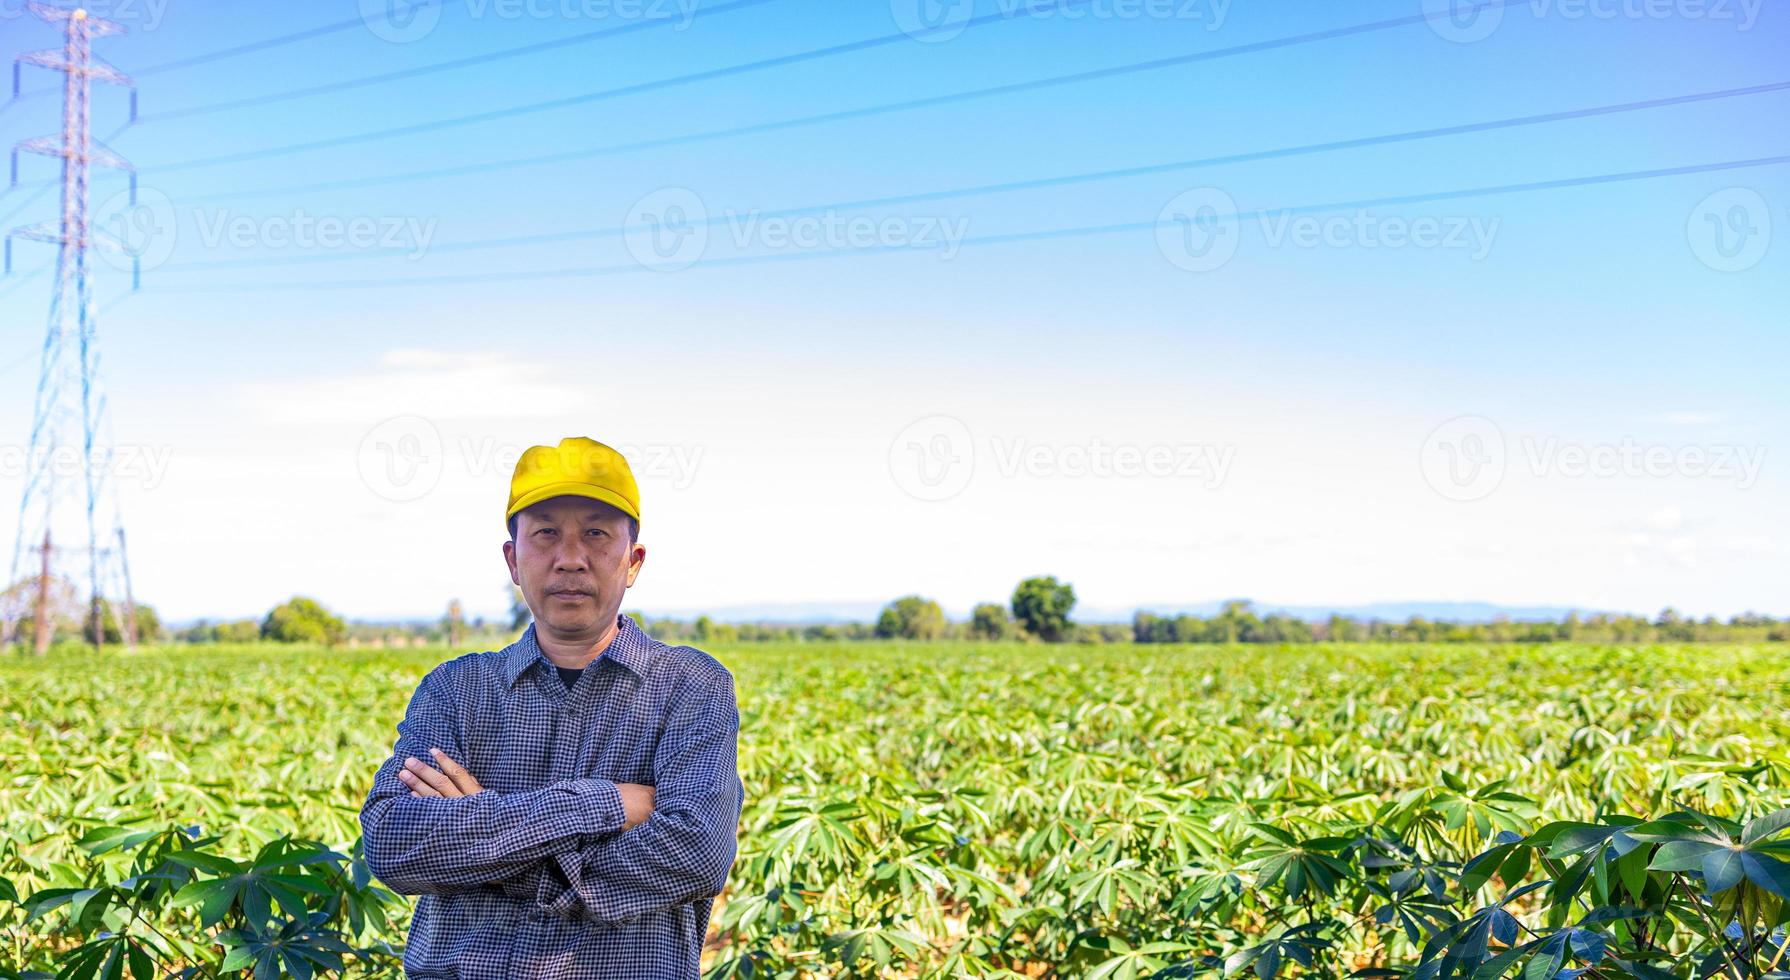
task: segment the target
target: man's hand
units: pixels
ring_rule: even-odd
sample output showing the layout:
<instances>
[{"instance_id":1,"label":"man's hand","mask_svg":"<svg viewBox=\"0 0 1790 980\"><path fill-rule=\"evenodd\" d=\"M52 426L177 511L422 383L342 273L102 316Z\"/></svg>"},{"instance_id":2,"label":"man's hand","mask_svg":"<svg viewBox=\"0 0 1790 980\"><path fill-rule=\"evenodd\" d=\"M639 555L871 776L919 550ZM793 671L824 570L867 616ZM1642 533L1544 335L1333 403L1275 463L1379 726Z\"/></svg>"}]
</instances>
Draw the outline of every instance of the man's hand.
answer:
<instances>
[{"instance_id":1,"label":"man's hand","mask_svg":"<svg viewBox=\"0 0 1790 980\"><path fill-rule=\"evenodd\" d=\"M655 788L641 784L617 783L617 788L620 793L626 816L622 831L629 830L646 820L653 811Z\"/></svg>"},{"instance_id":2,"label":"man's hand","mask_svg":"<svg viewBox=\"0 0 1790 980\"><path fill-rule=\"evenodd\" d=\"M400 780L410 788L413 796L430 796L452 798L472 795L483 791L483 787L466 769L435 747L430 751L440 770L414 757L407 758L399 774ZM653 811L655 792L654 787L641 784L616 783L626 813L622 831L629 830L645 821Z\"/></svg>"},{"instance_id":3,"label":"man's hand","mask_svg":"<svg viewBox=\"0 0 1790 980\"><path fill-rule=\"evenodd\" d=\"M399 779L412 790L412 796L429 796L451 798L469 796L483 791L483 787L467 770L436 747L429 750L439 766L439 770L414 757L405 759L405 768L399 771Z\"/></svg>"}]
</instances>

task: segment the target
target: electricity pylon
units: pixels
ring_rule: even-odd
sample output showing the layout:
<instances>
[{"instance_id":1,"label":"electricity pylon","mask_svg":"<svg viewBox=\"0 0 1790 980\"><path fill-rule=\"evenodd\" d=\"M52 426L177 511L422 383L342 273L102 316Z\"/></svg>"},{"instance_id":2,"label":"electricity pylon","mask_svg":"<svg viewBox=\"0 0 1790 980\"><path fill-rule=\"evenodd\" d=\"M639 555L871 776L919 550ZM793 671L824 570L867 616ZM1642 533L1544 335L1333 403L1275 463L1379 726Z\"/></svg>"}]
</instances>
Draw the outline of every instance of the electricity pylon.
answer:
<instances>
[{"instance_id":1,"label":"electricity pylon","mask_svg":"<svg viewBox=\"0 0 1790 980\"><path fill-rule=\"evenodd\" d=\"M64 26L63 47L21 55L14 62L13 92L17 98L22 66L32 65L64 74L62 134L25 140L13 147L11 183L17 186L20 152L55 157L62 161L60 218L55 221L15 229L5 238L6 266L10 272L12 237L57 244L56 278L41 360L9 585L19 582L22 561L29 552L39 554L36 601L8 603L0 640L10 641L26 608L34 608L34 649L41 655L49 646L53 555L85 555L90 631L96 645L104 638L102 602L114 577L127 584L121 525L114 500L114 528L102 533L101 502L110 494L110 446L95 450L95 435L104 417L105 401L99 390L99 364L88 262L90 250L100 248L131 254L129 248L89 224L89 169L95 165L123 170L131 177L131 203L135 205L136 177L133 166L91 137L90 90L94 80L132 88L132 114L135 118L135 95L130 78L91 55L92 38L125 33L124 27L86 12L33 2L27 6L39 19ZM84 504L86 549L59 544L64 535L78 539L77 525L58 522L64 501ZM134 643L134 607L126 584L120 618L127 643ZM116 531L118 548L108 546Z\"/></svg>"}]
</instances>

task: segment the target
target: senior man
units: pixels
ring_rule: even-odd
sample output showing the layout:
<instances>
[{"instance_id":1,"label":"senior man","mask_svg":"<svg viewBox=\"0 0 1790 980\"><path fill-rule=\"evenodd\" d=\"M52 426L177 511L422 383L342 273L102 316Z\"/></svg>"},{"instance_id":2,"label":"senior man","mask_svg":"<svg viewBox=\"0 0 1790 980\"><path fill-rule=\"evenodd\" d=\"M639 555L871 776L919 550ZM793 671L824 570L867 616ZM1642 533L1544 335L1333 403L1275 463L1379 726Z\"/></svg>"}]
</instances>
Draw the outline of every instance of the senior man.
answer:
<instances>
[{"instance_id":1,"label":"senior man","mask_svg":"<svg viewBox=\"0 0 1790 980\"><path fill-rule=\"evenodd\" d=\"M391 758L380 767L360 813L365 858L372 875L399 893L419 895L403 957L405 976L419 980L696 980L712 905L732 868L744 791L736 761L739 718L732 675L702 650L656 642L618 610L643 565L638 487L624 456L602 443L577 436L527 450L517 462L510 489L503 557L535 620L516 642L497 652L467 653L430 670L411 697Z\"/></svg>"}]
</instances>

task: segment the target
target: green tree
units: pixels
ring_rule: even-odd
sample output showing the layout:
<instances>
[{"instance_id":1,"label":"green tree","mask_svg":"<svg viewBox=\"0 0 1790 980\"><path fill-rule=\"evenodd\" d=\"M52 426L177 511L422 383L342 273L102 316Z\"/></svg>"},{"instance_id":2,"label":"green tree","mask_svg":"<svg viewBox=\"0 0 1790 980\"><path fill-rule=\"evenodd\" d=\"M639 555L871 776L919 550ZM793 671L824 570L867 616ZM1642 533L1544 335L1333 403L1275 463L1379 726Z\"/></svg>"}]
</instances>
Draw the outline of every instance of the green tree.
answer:
<instances>
[{"instance_id":1,"label":"green tree","mask_svg":"<svg viewBox=\"0 0 1790 980\"><path fill-rule=\"evenodd\" d=\"M261 639L261 625L253 619L240 619L230 622L217 624L212 629L212 635L215 642L230 643L241 643L256 642Z\"/></svg>"},{"instance_id":2,"label":"green tree","mask_svg":"<svg viewBox=\"0 0 1790 980\"><path fill-rule=\"evenodd\" d=\"M1006 609L997 603L980 603L973 608L968 626L968 634L971 638L987 640L1000 640L1010 638L1014 631L1014 625Z\"/></svg>"},{"instance_id":3,"label":"green tree","mask_svg":"<svg viewBox=\"0 0 1790 980\"><path fill-rule=\"evenodd\" d=\"M51 642L84 635L87 609L80 596L80 591L72 581L60 575L54 575L50 578L47 605ZM2 639L19 642L29 651L35 641L35 627L39 581L35 576L16 583L0 594L0 609L14 624L13 635Z\"/></svg>"},{"instance_id":4,"label":"green tree","mask_svg":"<svg viewBox=\"0 0 1790 980\"><path fill-rule=\"evenodd\" d=\"M134 603L134 618L136 634L136 642L146 644L158 642L162 636L162 625L158 615L153 607L142 603ZM124 637L119 615L120 609L116 608L110 599L101 598L101 613L102 642L108 644L122 644ZM88 643L94 642L91 615L82 622L81 634Z\"/></svg>"},{"instance_id":5,"label":"green tree","mask_svg":"<svg viewBox=\"0 0 1790 980\"><path fill-rule=\"evenodd\" d=\"M294 597L285 603L275 607L262 622L260 632L263 638L281 642L333 645L341 641L347 632L343 620L330 612L317 601L307 597Z\"/></svg>"},{"instance_id":6,"label":"green tree","mask_svg":"<svg viewBox=\"0 0 1790 980\"><path fill-rule=\"evenodd\" d=\"M942 610L935 601L916 595L910 595L894 600L881 611L875 629L876 637L922 640L937 640L945 635L948 625Z\"/></svg>"},{"instance_id":7,"label":"green tree","mask_svg":"<svg viewBox=\"0 0 1790 980\"><path fill-rule=\"evenodd\" d=\"M1351 618L1333 613L1327 620L1324 630L1324 639L1330 642L1358 642L1363 638L1364 632L1360 623Z\"/></svg>"},{"instance_id":8,"label":"green tree","mask_svg":"<svg viewBox=\"0 0 1790 980\"><path fill-rule=\"evenodd\" d=\"M532 613L527 604L521 589L512 583L510 587L511 603L510 601L511 630L520 630L526 627L532 618Z\"/></svg>"},{"instance_id":9,"label":"green tree","mask_svg":"<svg viewBox=\"0 0 1790 980\"><path fill-rule=\"evenodd\" d=\"M1017 586L1011 600L1012 615L1030 633L1048 642L1059 642L1065 637L1070 625L1069 614L1076 601L1072 586L1067 583L1059 584L1054 576L1040 576L1026 579Z\"/></svg>"}]
</instances>

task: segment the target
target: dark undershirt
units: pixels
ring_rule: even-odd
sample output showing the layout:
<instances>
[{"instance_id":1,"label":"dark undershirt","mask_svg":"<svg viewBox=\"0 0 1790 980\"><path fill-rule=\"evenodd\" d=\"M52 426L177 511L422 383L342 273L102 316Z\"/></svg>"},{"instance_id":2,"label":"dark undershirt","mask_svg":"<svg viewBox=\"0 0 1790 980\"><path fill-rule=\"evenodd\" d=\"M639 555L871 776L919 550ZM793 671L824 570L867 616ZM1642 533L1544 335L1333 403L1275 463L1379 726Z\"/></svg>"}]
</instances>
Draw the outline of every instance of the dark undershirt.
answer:
<instances>
[{"instance_id":1,"label":"dark undershirt","mask_svg":"<svg viewBox=\"0 0 1790 980\"><path fill-rule=\"evenodd\" d=\"M556 672L568 691L572 688L583 672L583 668L568 668L555 665ZM545 861L553 878L563 887L569 887L569 881L557 861L550 858Z\"/></svg>"}]
</instances>

